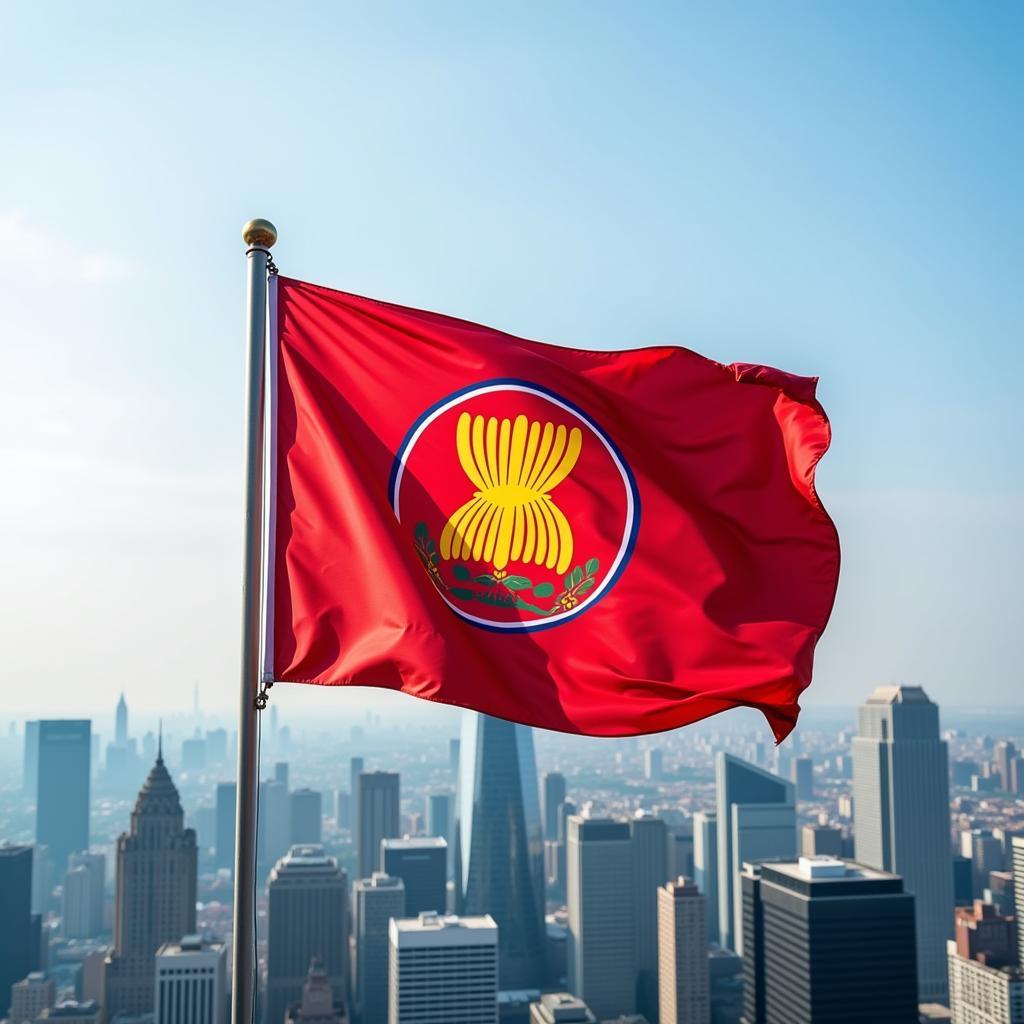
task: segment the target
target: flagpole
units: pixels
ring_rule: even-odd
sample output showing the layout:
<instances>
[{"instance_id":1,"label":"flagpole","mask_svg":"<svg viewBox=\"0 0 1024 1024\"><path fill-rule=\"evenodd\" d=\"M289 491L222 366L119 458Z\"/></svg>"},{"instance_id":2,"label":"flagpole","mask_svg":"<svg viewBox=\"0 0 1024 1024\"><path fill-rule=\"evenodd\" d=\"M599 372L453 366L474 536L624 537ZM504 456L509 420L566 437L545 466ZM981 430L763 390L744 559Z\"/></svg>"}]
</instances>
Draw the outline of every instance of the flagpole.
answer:
<instances>
[{"instance_id":1,"label":"flagpole","mask_svg":"<svg viewBox=\"0 0 1024 1024\"><path fill-rule=\"evenodd\" d=\"M258 796L258 715L257 698L260 688L260 623L263 495L263 456L267 285L270 250L277 238L276 228L267 220L254 219L244 226L241 234L247 246L247 304L246 327L247 349L246 394L245 501L242 600L240 702L239 706L233 921L232 1024L254 1024L257 964L255 922L256 820Z\"/></svg>"}]
</instances>

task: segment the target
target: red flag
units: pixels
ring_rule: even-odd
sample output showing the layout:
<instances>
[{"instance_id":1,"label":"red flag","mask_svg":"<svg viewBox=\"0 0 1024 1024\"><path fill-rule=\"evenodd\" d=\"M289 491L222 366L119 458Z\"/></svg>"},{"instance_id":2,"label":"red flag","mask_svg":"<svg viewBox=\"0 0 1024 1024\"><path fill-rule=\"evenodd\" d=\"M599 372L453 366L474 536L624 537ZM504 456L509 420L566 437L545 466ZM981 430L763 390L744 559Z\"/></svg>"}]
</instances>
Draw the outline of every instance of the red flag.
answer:
<instances>
[{"instance_id":1,"label":"red flag","mask_svg":"<svg viewBox=\"0 0 1024 1024\"><path fill-rule=\"evenodd\" d=\"M679 347L590 352L528 341L459 320L277 277L273 419L275 473L269 573L267 676L279 681L383 687L543 728L599 735L639 734L674 728L739 704L760 708L781 740L796 723L799 693L810 683L814 648L832 609L839 569L838 534L814 490L814 469L830 443L830 426L815 396L816 381L760 366L716 363Z\"/></svg>"}]
</instances>

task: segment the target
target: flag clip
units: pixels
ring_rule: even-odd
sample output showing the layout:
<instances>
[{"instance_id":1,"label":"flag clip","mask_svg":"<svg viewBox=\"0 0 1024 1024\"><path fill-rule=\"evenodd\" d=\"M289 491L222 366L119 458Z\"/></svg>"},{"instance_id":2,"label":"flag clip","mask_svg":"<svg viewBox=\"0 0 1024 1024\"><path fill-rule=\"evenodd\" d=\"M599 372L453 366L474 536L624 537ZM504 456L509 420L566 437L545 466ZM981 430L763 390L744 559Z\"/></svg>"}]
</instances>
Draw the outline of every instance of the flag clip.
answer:
<instances>
[{"instance_id":1,"label":"flag clip","mask_svg":"<svg viewBox=\"0 0 1024 1024\"><path fill-rule=\"evenodd\" d=\"M273 685L272 681L265 681L261 683L261 687L259 692L254 700L254 705L257 710L261 711L265 709L270 701L269 692Z\"/></svg>"}]
</instances>

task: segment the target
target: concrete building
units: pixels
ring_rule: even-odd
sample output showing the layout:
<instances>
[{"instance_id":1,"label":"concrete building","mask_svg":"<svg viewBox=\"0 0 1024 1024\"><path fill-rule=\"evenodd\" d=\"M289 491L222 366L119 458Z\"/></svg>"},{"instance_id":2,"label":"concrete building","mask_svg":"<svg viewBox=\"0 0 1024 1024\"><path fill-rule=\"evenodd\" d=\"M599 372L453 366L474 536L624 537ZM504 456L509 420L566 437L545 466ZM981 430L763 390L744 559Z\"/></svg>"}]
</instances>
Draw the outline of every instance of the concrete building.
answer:
<instances>
[{"instance_id":1,"label":"concrete building","mask_svg":"<svg viewBox=\"0 0 1024 1024\"><path fill-rule=\"evenodd\" d=\"M406 901L403 881L399 878L392 878L382 872L375 872L370 878L357 880L353 888L354 964L354 991L353 995L354 1015L362 1024L386 1024L387 1018L389 924L391 919L404 918Z\"/></svg>"},{"instance_id":2,"label":"concrete building","mask_svg":"<svg viewBox=\"0 0 1024 1024\"><path fill-rule=\"evenodd\" d=\"M555 992L541 995L540 999L531 1003L529 1011L529 1024L598 1024L597 1019L585 1002L570 993L564 992Z\"/></svg>"},{"instance_id":3,"label":"concrete building","mask_svg":"<svg viewBox=\"0 0 1024 1024\"><path fill-rule=\"evenodd\" d=\"M991 967L1014 966L1017 962L1018 945L1017 924L1015 917L1001 915L991 903L976 900L971 908L957 907L955 913L955 937L954 942L958 955L967 959L977 960Z\"/></svg>"},{"instance_id":4,"label":"concrete building","mask_svg":"<svg viewBox=\"0 0 1024 1024\"><path fill-rule=\"evenodd\" d=\"M396 838L401 835L400 822L400 778L399 773L379 772L361 772L358 777L356 806L358 867L360 877L370 877L380 866L380 842L386 838Z\"/></svg>"},{"instance_id":5,"label":"concrete building","mask_svg":"<svg viewBox=\"0 0 1024 1024\"><path fill-rule=\"evenodd\" d=\"M832 858L801 858L795 862L779 862L743 865L744 959L744 1024L909 1024L917 1019L917 991L914 933L914 896L904 891L902 879L889 873Z\"/></svg>"},{"instance_id":6,"label":"concrete building","mask_svg":"<svg viewBox=\"0 0 1024 1024\"><path fill-rule=\"evenodd\" d=\"M4 843L0 845L0 946L0 1019L7 1017L13 985L27 976L33 965L31 896L33 857L33 847L26 845L11 845Z\"/></svg>"},{"instance_id":7,"label":"concrete building","mask_svg":"<svg viewBox=\"0 0 1024 1024\"><path fill-rule=\"evenodd\" d=\"M322 793L308 788L302 788L289 793L290 845L320 844L322 839Z\"/></svg>"},{"instance_id":8,"label":"concrete building","mask_svg":"<svg viewBox=\"0 0 1024 1024\"><path fill-rule=\"evenodd\" d=\"M667 859L669 834L665 821L650 814L639 813L629 824L633 850L634 930L636 982L636 1010L650 1017L656 1016L658 1008L659 974L658 942L659 938L659 891L670 877Z\"/></svg>"},{"instance_id":9,"label":"concrete building","mask_svg":"<svg viewBox=\"0 0 1024 1024\"><path fill-rule=\"evenodd\" d=\"M311 964L303 988L301 1002L291 1005L287 1012L284 1024L344 1024L347 1020L344 1005L335 1000L332 985L325 969L319 958L314 958Z\"/></svg>"},{"instance_id":10,"label":"concrete building","mask_svg":"<svg viewBox=\"0 0 1024 1024\"><path fill-rule=\"evenodd\" d=\"M347 969L347 878L333 857L327 856L320 845L300 845L293 847L274 867L268 880L267 973L264 1021L268 1024L281 1024L289 1006L300 1001L313 957L321 957L337 1003L345 1000Z\"/></svg>"},{"instance_id":11,"label":"concrete building","mask_svg":"<svg viewBox=\"0 0 1024 1024\"><path fill-rule=\"evenodd\" d=\"M92 736L90 720L39 721L38 773L36 819L36 842L48 846L52 877L62 880L71 853L88 849Z\"/></svg>"},{"instance_id":12,"label":"concrete building","mask_svg":"<svg viewBox=\"0 0 1024 1024\"><path fill-rule=\"evenodd\" d=\"M11 1002L9 1016L9 1024L25 1024L34 1020L54 1005L56 993L55 983L42 972L32 972L12 986L10 994Z\"/></svg>"},{"instance_id":13,"label":"concrete building","mask_svg":"<svg viewBox=\"0 0 1024 1024\"><path fill-rule=\"evenodd\" d=\"M388 977L389 981L388 1024L496 1024L498 987L498 926L490 915L463 917L424 914L415 919L392 919L389 928Z\"/></svg>"},{"instance_id":14,"label":"concrete building","mask_svg":"<svg viewBox=\"0 0 1024 1024\"><path fill-rule=\"evenodd\" d=\"M405 895L405 910L401 917L416 917L423 912L432 912L442 915L446 913L447 893L446 889L448 854L447 842L442 838L426 836L395 839L383 839L381 843L380 868L386 875L403 880Z\"/></svg>"},{"instance_id":15,"label":"concrete building","mask_svg":"<svg viewBox=\"0 0 1024 1024\"><path fill-rule=\"evenodd\" d=\"M636 961L635 944L636 910L634 902L632 840L628 823L606 819L587 819L574 815L568 819L568 842L567 855L569 931L568 976L570 990L587 1003L599 1019L636 1011Z\"/></svg>"},{"instance_id":16,"label":"concrete building","mask_svg":"<svg viewBox=\"0 0 1024 1024\"><path fill-rule=\"evenodd\" d=\"M956 941L948 940L947 945L947 957L949 976L949 1001L952 1024L1024 1024L1024 970L1015 966L994 967L959 955Z\"/></svg>"},{"instance_id":17,"label":"concrete building","mask_svg":"<svg viewBox=\"0 0 1024 1024\"><path fill-rule=\"evenodd\" d=\"M854 771L855 858L860 863L901 875L915 902L920 1001L944 1001L948 989L945 943L952 935L953 911L953 877L949 833L948 753L946 743L940 739L938 708L919 687L891 686L877 688L858 712L858 733L852 744Z\"/></svg>"},{"instance_id":18,"label":"concrete building","mask_svg":"<svg viewBox=\"0 0 1024 1024\"><path fill-rule=\"evenodd\" d=\"M706 898L692 881L681 877L675 882L669 882L658 890L659 1024L709 1024L711 1018L706 911Z\"/></svg>"},{"instance_id":19,"label":"concrete building","mask_svg":"<svg viewBox=\"0 0 1024 1024\"><path fill-rule=\"evenodd\" d=\"M70 855L68 872L65 876L62 898L62 930L65 938L92 938L102 933L104 925L104 899L106 875L106 858L104 854L81 851Z\"/></svg>"},{"instance_id":20,"label":"concrete building","mask_svg":"<svg viewBox=\"0 0 1024 1024\"><path fill-rule=\"evenodd\" d=\"M1003 841L989 829L971 829L960 833L961 855L970 859L972 879L972 897L976 899L983 897L984 891L988 884L991 872L1004 870L1005 862L1005 849Z\"/></svg>"},{"instance_id":21,"label":"concrete building","mask_svg":"<svg viewBox=\"0 0 1024 1024\"><path fill-rule=\"evenodd\" d=\"M286 854L291 845L291 807L287 782L275 778L266 780L260 785L258 831L258 863L268 869Z\"/></svg>"},{"instance_id":22,"label":"concrete building","mask_svg":"<svg viewBox=\"0 0 1024 1024\"><path fill-rule=\"evenodd\" d=\"M717 815L713 812L696 812L693 816L694 856L694 881L706 900L706 917L709 942L718 943L720 938L718 911L719 906L717 850Z\"/></svg>"},{"instance_id":23,"label":"concrete building","mask_svg":"<svg viewBox=\"0 0 1024 1024\"><path fill-rule=\"evenodd\" d=\"M154 1024L224 1024L227 1011L227 969L226 946L219 942L204 942L200 935L186 935L178 942L166 943L158 949L155 960L155 987Z\"/></svg>"}]
</instances>

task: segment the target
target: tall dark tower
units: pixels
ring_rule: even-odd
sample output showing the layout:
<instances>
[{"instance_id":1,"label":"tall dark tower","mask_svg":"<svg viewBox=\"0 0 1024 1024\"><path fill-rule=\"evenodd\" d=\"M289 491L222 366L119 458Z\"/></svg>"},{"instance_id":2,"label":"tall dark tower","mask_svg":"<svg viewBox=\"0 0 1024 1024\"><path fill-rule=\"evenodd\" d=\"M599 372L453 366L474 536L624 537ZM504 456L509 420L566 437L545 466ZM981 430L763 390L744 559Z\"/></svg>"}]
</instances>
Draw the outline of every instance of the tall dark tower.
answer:
<instances>
[{"instance_id":1,"label":"tall dark tower","mask_svg":"<svg viewBox=\"0 0 1024 1024\"><path fill-rule=\"evenodd\" d=\"M179 942L182 936L196 932L197 849L195 831L183 828L183 813L177 790L163 762L161 749L155 763L140 791L131 818L130 832L120 834L117 845L114 948L105 965L105 1011L110 1021L119 1011L131 1014L151 1013L154 1007L155 952L165 942Z\"/></svg>"},{"instance_id":2,"label":"tall dark tower","mask_svg":"<svg viewBox=\"0 0 1024 1024\"><path fill-rule=\"evenodd\" d=\"M499 926L499 983L502 990L538 987L543 983L545 967L543 909L543 840L532 733L529 728L468 711L463 717L455 828L455 877L457 913L465 915L491 914Z\"/></svg>"}]
</instances>

